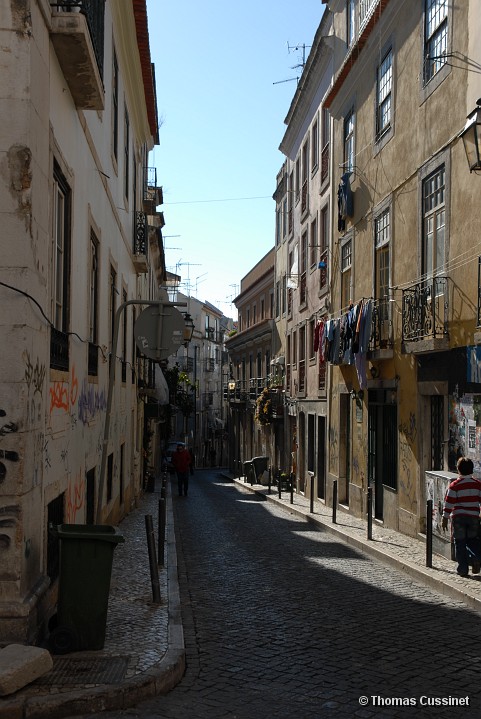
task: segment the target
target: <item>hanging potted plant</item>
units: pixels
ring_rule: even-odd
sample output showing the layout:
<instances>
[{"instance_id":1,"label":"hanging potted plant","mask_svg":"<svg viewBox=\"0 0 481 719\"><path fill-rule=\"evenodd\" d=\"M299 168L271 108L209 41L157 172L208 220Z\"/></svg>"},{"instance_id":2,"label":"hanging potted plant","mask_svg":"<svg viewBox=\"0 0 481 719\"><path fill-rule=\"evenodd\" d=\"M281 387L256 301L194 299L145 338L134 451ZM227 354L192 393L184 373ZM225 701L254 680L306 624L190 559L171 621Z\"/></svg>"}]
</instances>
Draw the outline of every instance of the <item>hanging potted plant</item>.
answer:
<instances>
[{"instance_id":1,"label":"hanging potted plant","mask_svg":"<svg viewBox=\"0 0 481 719\"><path fill-rule=\"evenodd\" d=\"M256 409L254 417L255 421L262 425L268 425L271 423L272 415L272 402L270 396L269 390L265 387L259 396L256 401Z\"/></svg>"}]
</instances>

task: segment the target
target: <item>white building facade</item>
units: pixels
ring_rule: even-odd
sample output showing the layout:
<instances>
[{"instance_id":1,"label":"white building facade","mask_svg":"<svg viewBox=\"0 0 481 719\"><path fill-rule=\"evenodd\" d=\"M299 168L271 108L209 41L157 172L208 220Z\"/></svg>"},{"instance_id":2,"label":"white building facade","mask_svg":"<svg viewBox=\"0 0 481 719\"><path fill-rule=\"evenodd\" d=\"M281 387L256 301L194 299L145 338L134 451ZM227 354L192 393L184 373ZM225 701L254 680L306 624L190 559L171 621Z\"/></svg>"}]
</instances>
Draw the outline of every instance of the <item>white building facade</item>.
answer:
<instances>
[{"instance_id":1,"label":"white building facade","mask_svg":"<svg viewBox=\"0 0 481 719\"><path fill-rule=\"evenodd\" d=\"M3 66L0 105L3 120L0 135L0 216L3 228L0 292L4 309L0 323L0 342L4 349L0 361L0 517L0 642L30 642L40 635L57 598L58 544L48 531L49 523L115 523L129 510L142 488L143 464L149 460L144 419L144 399L138 393L139 381L150 382L148 362L139 358L134 342L133 321L141 308L129 305L120 316L119 341L112 359L112 341L116 312L123 303L154 297L164 268L160 221L147 222L160 200L155 178L148 171L148 154L158 139L154 74L150 59L145 2L50 3L46 0L27 0L22 4L12 1L1 3L0 19ZM98 496L109 370L115 365L116 374L104 489Z\"/></svg>"}]
</instances>

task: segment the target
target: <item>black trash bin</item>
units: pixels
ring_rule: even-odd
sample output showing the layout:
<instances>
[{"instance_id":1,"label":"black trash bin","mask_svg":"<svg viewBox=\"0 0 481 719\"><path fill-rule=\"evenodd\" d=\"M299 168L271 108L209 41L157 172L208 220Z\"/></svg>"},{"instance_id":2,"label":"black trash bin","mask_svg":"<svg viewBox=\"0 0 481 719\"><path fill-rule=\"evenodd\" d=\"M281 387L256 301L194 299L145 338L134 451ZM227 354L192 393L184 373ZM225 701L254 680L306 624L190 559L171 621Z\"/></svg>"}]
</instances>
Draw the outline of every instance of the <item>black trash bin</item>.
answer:
<instances>
[{"instance_id":1,"label":"black trash bin","mask_svg":"<svg viewBox=\"0 0 481 719\"><path fill-rule=\"evenodd\" d=\"M264 456L258 457L253 457L252 462L254 469L254 475L257 483L263 473L267 471L268 467L268 457Z\"/></svg>"},{"instance_id":2,"label":"black trash bin","mask_svg":"<svg viewBox=\"0 0 481 719\"><path fill-rule=\"evenodd\" d=\"M60 560L59 589L57 611L49 637L49 646L53 654L60 654L88 649L98 650L104 648L109 594L114 548L120 543L125 541L115 527L107 525L92 525L65 524L50 527L50 531L59 538Z\"/></svg>"},{"instance_id":3,"label":"black trash bin","mask_svg":"<svg viewBox=\"0 0 481 719\"><path fill-rule=\"evenodd\" d=\"M243 463L244 470L244 474L245 482L249 482L253 484L255 479L254 470L254 466L252 460L248 460Z\"/></svg>"}]
</instances>

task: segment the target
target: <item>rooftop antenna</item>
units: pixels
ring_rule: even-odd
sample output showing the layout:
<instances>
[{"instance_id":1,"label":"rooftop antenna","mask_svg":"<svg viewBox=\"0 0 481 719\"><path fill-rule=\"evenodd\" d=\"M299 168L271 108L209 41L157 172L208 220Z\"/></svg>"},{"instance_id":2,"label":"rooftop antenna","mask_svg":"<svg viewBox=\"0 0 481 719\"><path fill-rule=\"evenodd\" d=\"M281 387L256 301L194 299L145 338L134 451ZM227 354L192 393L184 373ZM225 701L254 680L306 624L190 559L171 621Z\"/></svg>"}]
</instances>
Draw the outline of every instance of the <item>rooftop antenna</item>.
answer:
<instances>
[{"instance_id":1,"label":"rooftop antenna","mask_svg":"<svg viewBox=\"0 0 481 719\"><path fill-rule=\"evenodd\" d=\"M289 55L291 51L297 51L302 47L302 62L300 62L296 65L290 68L293 69L304 68L305 64L306 54L306 48L310 48L311 46L304 44L300 44L293 46L290 45L288 40L287 45ZM288 82L293 81L299 81L299 76L280 81L273 82L274 85Z\"/></svg>"}]
</instances>

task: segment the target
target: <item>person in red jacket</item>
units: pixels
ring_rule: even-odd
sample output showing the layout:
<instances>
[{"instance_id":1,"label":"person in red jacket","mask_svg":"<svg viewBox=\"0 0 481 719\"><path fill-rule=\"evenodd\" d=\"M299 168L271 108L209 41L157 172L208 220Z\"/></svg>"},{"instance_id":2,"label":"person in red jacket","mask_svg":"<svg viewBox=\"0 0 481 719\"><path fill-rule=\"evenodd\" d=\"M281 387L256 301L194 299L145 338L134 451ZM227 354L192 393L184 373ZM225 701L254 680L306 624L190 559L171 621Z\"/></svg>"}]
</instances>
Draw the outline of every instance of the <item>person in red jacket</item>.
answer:
<instances>
[{"instance_id":1,"label":"person in red jacket","mask_svg":"<svg viewBox=\"0 0 481 719\"><path fill-rule=\"evenodd\" d=\"M458 563L457 573L462 576L468 576L469 562L469 555L473 556L472 563L472 570L474 574L480 573L481 545L479 530L481 499L481 482L472 476L474 469L472 460L462 456L457 463L458 477L450 483L444 499L442 522L443 531L447 529L450 517L452 521L452 530L456 553L456 559Z\"/></svg>"},{"instance_id":2,"label":"person in red jacket","mask_svg":"<svg viewBox=\"0 0 481 719\"><path fill-rule=\"evenodd\" d=\"M176 450L172 455L172 464L173 464L177 475L179 496L188 496L188 486L190 465L192 461L190 452L185 447L182 443L178 443Z\"/></svg>"}]
</instances>

